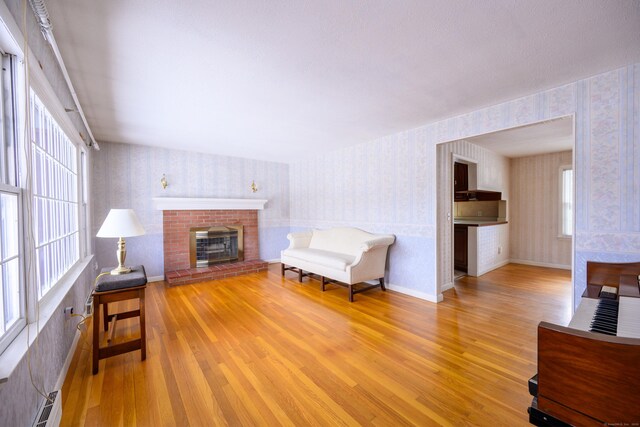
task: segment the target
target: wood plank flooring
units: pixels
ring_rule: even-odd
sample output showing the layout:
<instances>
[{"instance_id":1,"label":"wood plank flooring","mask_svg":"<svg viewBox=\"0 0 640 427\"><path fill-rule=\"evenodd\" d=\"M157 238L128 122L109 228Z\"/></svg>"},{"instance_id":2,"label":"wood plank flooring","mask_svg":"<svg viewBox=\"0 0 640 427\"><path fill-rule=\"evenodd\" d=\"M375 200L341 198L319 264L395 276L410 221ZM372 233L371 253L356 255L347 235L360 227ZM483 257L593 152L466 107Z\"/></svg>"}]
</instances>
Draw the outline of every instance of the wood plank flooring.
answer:
<instances>
[{"instance_id":1,"label":"wood plank flooring","mask_svg":"<svg viewBox=\"0 0 640 427\"><path fill-rule=\"evenodd\" d=\"M318 280L299 284L293 272L281 279L277 263L268 272L204 283L168 288L163 282L151 283L147 291L147 360L141 363L139 351L101 360L99 374L91 376L90 339L86 332L75 354L63 388L63 426L161 426L262 425L266 426L347 425L400 426L405 425L528 425L526 409L531 400L527 390L527 379L536 372L536 326L541 319L565 325L570 318L570 273L566 271L511 264L478 278L463 277L445 295L445 301L437 305L390 291L375 290L357 295L355 303L348 303L347 289L331 286L322 294ZM139 333L136 320L118 321L118 337Z\"/></svg>"}]
</instances>

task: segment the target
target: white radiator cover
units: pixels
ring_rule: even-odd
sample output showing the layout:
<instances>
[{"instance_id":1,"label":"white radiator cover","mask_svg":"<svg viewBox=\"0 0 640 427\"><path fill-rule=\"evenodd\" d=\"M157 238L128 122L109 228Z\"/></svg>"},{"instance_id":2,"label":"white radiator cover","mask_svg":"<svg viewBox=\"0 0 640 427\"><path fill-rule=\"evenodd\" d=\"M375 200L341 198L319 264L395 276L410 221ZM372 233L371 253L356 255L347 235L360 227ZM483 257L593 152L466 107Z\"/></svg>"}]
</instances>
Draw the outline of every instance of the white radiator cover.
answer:
<instances>
[{"instance_id":1,"label":"white radiator cover","mask_svg":"<svg viewBox=\"0 0 640 427\"><path fill-rule=\"evenodd\" d=\"M61 407L62 397L60 389L52 392L48 394L49 399L44 399L40 409L36 418L34 421L33 427L58 427L61 421L62 409Z\"/></svg>"}]
</instances>

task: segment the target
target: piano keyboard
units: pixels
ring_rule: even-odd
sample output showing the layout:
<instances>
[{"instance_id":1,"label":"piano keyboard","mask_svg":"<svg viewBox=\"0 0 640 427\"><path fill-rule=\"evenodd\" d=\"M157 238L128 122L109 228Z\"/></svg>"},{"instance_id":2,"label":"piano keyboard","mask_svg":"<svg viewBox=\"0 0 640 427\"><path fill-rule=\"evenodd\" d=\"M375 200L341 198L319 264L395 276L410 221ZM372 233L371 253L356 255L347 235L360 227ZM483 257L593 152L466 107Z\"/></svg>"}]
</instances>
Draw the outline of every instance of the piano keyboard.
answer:
<instances>
[{"instance_id":1,"label":"piano keyboard","mask_svg":"<svg viewBox=\"0 0 640 427\"><path fill-rule=\"evenodd\" d=\"M607 334L621 337L640 338L640 298L626 297L621 296L619 300L583 298L568 327L581 330Z\"/></svg>"}]
</instances>

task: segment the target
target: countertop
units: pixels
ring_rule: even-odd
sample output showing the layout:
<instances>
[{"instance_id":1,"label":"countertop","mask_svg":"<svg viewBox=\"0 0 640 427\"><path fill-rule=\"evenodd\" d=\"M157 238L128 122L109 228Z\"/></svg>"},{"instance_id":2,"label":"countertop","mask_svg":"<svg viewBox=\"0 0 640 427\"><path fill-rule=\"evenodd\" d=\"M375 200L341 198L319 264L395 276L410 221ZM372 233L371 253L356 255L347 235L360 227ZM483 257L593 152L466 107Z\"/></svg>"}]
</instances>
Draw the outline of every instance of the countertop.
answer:
<instances>
[{"instance_id":1,"label":"countertop","mask_svg":"<svg viewBox=\"0 0 640 427\"><path fill-rule=\"evenodd\" d=\"M499 220L458 220L454 219L454 225L464 225L478 227L498 225L502 224L506 224L509 222L505 220L497 221Z\"/></svg>"}]
</instances>

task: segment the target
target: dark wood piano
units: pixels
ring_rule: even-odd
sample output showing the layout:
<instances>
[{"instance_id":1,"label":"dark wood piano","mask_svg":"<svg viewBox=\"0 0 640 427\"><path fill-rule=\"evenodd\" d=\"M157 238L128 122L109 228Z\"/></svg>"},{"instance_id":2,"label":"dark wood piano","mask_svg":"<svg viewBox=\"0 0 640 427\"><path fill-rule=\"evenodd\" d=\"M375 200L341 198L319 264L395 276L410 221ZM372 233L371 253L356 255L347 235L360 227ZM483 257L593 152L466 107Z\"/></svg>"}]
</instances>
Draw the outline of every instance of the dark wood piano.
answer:
<instances>
[{"instance_id":1,"label":"dark wood piano","mask_svg":"<svg viewBox=\"0 0 640 427\"><path fill-rule=\"evenodd\" d=\"M538 373L529 382L529 391L534 397L529 412L530 423L540 426L640 425L640 262L620 264L587 262L587 288L568 327L542 322L538 325Z\"/></svg>"}]
</instances>

